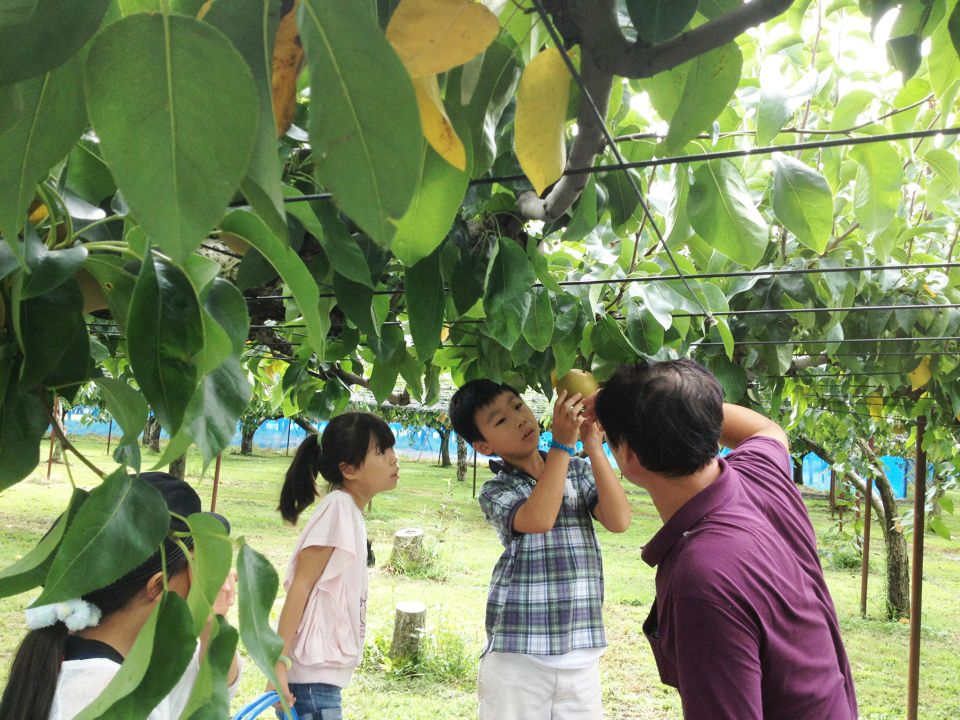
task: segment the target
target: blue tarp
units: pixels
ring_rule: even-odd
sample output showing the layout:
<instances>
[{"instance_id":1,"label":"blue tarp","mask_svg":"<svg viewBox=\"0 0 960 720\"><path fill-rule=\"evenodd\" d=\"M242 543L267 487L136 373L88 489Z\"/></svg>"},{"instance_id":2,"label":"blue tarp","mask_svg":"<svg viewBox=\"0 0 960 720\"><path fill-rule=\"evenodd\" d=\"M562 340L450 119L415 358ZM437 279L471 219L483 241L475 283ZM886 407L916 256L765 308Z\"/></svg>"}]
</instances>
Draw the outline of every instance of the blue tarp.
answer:
<instances>
[{"instance_id":1,"label":"blue tarp","mask_svg":"<svg viewBox=\"0 0 960 720\"><path fill-rule=\"evenodd\" d=\"M881 456L885 469L886 475L892 487L895 497L900 498L905 498L908 484L912 484L914 469L914 461L905 458L893 456ZM803 484L808 487L829 492L830 482L830 465L814 453L809 453L803 459ZM933 465L928 463L928 481L933 482Z\"/></svg>"}]
</instances>

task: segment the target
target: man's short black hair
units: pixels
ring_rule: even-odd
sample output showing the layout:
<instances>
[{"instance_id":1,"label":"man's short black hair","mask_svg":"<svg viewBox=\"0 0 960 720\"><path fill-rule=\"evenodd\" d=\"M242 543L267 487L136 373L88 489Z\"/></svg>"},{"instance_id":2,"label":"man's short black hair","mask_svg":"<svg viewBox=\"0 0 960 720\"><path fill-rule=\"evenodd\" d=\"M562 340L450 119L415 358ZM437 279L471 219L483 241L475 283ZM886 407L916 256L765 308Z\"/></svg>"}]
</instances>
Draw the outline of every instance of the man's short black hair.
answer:
<instances>
[{"instance_id":1,"label":"man's short black hair","mask_svg":"<svg viewBox=\"0 0 960 720\"><path fill-rule=\"evenodd\" d=\"M449 415L455 432L467 442L471 443L484 439L476 424L476 413L488 406L498 397L505 392L519 396L516 390L508 385L494 382L487 379L470 380L456 391L449 402Z\"/></svg>"},{"instance_id":2,"label":"man's short black hair","mask_svg":"<svg viewBox=\"0 0 960 720\"><path fill-rule=\"evenodd\" d=\"M717 455L723 417L723 391L717 379L705 368L691 359L625 365L603 386L598 395L595 406L596 414L611 444L617 446L626 442L645 469L671 477L679 477L693 473L708 463Z\"/></svg>"}]
</instances>

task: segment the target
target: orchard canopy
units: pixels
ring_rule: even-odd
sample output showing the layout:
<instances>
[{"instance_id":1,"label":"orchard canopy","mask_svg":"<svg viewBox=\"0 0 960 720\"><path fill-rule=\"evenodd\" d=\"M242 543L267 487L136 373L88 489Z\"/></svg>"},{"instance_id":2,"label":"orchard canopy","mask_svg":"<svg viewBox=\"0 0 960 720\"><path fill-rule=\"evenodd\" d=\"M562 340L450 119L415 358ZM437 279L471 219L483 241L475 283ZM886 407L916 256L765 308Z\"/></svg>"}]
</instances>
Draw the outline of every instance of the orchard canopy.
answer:
<instances>
[{"instance_id":1,"label":"orchard canopy","mask_svg":"<svg viewBox=\"0 0 960 720\"><path fill-rule=\"evenodd\" d=\"M168 464L195 443L207 464L224 449L252 400L290 417L325 418L342 410L359 387L385 402L434 404L442 381L486 377L550 395L550 375L581 367L602 380L626 360L690 356L707 365L720 379L729 401L755 406L840 462L851 456L909 442L919 416L927 418L930 460L947 461L955 446L960 400L960 263L953 261L960 229L957 93L960 88L960 8L955 0L491 0L19 0L0 10L0 490L33 472L56 401L94 393L123 432L113 467L96 468L104 483L88 493L78 489L56 528L29 555L0 573L0 592L8 596L44 585L39 603L68 599L114 580L154 551L166 527L163 502L129 472L148 467L136 441L152 413L172 439L158 465ZM281 646L265 620L278 583L273 567L239 539L240 635L268 677ZM234 551L220 531L194 518L200 578L186 606L170 597L151 622L198 632ZM121 672L145 699L161 689L144 664L163 661L147 646ZM133 702L118 689L96 711Z\"/></svg>"}]
</instances>

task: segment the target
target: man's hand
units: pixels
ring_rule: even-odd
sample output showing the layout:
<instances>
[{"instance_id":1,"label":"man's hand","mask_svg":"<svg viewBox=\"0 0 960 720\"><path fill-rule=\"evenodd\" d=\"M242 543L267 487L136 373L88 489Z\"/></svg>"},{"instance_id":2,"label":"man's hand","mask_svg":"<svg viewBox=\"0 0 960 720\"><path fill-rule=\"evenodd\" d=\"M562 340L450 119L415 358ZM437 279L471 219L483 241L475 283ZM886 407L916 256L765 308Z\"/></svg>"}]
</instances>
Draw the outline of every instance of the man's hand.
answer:
<instances>
[{"instance_id":1,"label":"man's hand","mask_svg":"<svg viewBox=\"0 0 960 720\"><path fill-rule=\"evenodd\" d=\"M580 426L584 423L583 405L580 401L582 396L578 393L571 396L565 390L561 390L558 394L554 407L551 431L555 441L562 444L572 446L576 443Z\"/></svg>"}]
</instances>

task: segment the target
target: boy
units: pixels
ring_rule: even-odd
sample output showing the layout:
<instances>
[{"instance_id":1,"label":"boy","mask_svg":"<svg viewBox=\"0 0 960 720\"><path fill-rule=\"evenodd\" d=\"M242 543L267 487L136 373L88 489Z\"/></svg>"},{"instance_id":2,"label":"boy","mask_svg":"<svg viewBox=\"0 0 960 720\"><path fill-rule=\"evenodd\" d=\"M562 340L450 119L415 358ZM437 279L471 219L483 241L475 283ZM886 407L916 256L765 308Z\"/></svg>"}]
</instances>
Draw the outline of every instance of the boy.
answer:
<instances>
[{"instance_id":1,"label":"boy","mask_svg":"<svg viewBox=\"0 0 960 720\"><path fill-rule=\"evenodd\" d=\"M479 501L488 521L494 526L505 549L493 571L486 610L487 643L483 652L478 682L481 720L597 720L602 717L599 659L607 645L602 622L603 580L601 558L592 518L614 533L627 530L631 516L626 495L604 454L596 423L584 421L582 397L561 391L554 404L551 447L545 455L539 451L539 426L534 414L511 387L477 379L462 386L451 399L449 412L455 431L481 453L500 456L501 462L490 462L496 476L482 485ZM578 430L590 461L574 457Z\"/></svg>"},{"instance_id":2,"label":"boy","mask_svg":"<svg viewBox=\"0 0 960 720\"><path fill-rule=\"evenodd\" d=\"M709 371L689 359L622 367L588 404L606 432L621 472L632 482L648 491L664 525L643 548L642 558L657 569L655 602L643 628L653 651L663 683L679 688L685 720L856 720L857 699L834 608L818 559L815 535L803 502L793 482L786 434L777 424L749 409L724 403L721 386ZM726 458L717 458L718 443L734 449Z\"/></svg>"}]
</instances>

